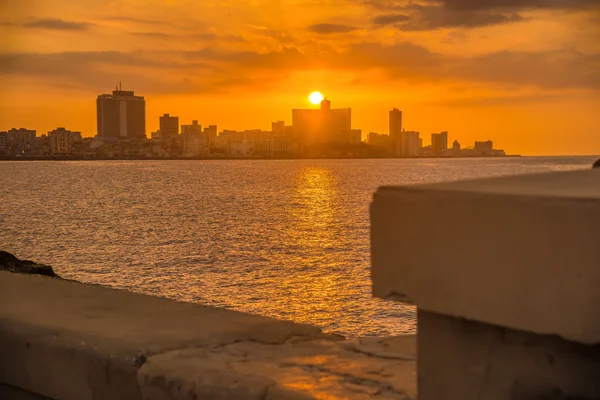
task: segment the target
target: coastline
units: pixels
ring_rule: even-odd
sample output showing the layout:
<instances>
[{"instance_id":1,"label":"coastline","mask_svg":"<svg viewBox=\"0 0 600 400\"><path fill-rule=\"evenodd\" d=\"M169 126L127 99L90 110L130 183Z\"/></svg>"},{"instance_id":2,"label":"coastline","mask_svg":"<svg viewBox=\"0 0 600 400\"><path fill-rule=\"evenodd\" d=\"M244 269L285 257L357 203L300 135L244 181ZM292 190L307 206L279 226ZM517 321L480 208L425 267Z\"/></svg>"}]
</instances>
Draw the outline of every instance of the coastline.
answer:
<instances>
[{"instance_id":1,"label":"coastline","mask_svg":"<svg viewBox=\"0 0 600 400\"><path fill-rule=\"evenodd\" d=\"M409 160L420 159L475 159L488 158L493 159L504 158L529 157L521 155L516 155L494 156L470 156L466 157L456 156L426 156L404 157L370 157L342 156L334 157L330 156L322 157L72 157L55 157L51 156L31 157L0 157L0 161L112 161L141 161L145 160L154 161L172 161L195 160L199 161L238 160L320 160L343 159L362 159L366 160L373 159L405 159Z\"/></svg>"}]
</instances>

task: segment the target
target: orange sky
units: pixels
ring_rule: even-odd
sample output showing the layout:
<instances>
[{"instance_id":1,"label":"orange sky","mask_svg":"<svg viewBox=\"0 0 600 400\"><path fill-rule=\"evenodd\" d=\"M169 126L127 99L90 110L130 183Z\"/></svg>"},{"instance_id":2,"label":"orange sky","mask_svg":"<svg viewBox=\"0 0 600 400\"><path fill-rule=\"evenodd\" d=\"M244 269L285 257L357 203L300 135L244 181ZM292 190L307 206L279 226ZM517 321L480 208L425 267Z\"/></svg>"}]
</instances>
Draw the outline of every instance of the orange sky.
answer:
<instances>
[{"instance_id":1,"label":"orange sky","mask_svg":"<svg viewBox=\"0 0 600 400\"><path fill-rule=\"evenodd\" d=\"M318 89L332 101L332 107L353 107L353 128L388 133L387 111L396 106L404 111L404 128L420 131L426 145L432 132L447 130L451 140L458 139L464 147L476 140L494 139L495 147L526 155L561 154L600 154L600 0L289 0L24 0L0 3L0 73L2 96L0 103L0 130L23 126L42 133L61 125L89 136L95 135L95 97L111 91L119 79L125 88L147 98L147 134L158 128L158 116L165 112L179 116L182 124L197 118L202 125L217 124L220 129L270 129L271 120L291 121L291 109L308 107L307 94Z\"/></svg>"}]
</instances>

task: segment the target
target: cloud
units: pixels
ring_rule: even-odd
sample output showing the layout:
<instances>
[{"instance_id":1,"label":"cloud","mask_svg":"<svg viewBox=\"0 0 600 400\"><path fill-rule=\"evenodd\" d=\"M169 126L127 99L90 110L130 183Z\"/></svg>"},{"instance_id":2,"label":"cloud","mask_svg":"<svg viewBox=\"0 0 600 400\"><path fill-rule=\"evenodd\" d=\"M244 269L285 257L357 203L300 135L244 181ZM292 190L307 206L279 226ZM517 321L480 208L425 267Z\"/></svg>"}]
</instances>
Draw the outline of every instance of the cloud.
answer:
<instances>
[{"instance_id":1,"label":"cloud","mask_svg":"<svg viewBox=\"0 0 600 400\"><path fill-rule=\"evenodd\" d=\"M440 7L448 10L461 11L492 11L490 10L517 11L535 8L544 9L581 10L592 8L600 7L600 0L421 0L417 3L405 0L356 0L361 4L370 8L381 11L400 11L406 9L407 6L419 5L419 3L423 3Z\"/></svg>"},{"instance_id":2,"label":"cloud","mask_svg":"<svg viewBox=\"0 0 600 400\"><path fill-rule=\"evenodd\" d=\"M408 15L400 14L388 14L386 15L380 15L376 17L373 19L373 23L377 24L378 25L387 25L391 24L407 22L411 19Z\"/></svg>"},{"instance_id":3,"label":"cloud","mask_svg":"<svg viewBox=\"0 0 600 400\"><path fill-rule=\"evenodd\" d=\"M427 2L439 3L441 2L444 8L461 11L470 10L520 10L532 8L549 9L562 9L566 10L581 9L586 9L596 7L600 7L600 0L484 0L423 0Z\"/></svg>"},{"instance_id":4,"label":"cloud","mask_svg":"<svg viewBox=\"0 0 600 400\"><path fill-rule=\"evenodd\" d=\"M326 23L318 23L320 24L315 24L308 27L307 29L312 32L322 34L345 33L355 31L361 29L356 27L346 25Z\"/></svg>"},{"instance_id":5,"label":"cloud","mask_svg":"<svg viewBox=\"0 0 600 400\"><path fill-rule=\"evenodd\" d=\"M547 52L500 52L474 57L460 57L441 54L408 42L391 45L376 43L359 43L350 45L344 50L303 52L295 47L284 47L280 50L263 52L249 51L227 51L222 48L206 48L195 51L79 52L51 53L16 53L0 54L0 75L26 75L57 84L67 82L90 89L101 90L122 79L146 92L186 93L192 91L221 91L237 86L280 84L295 73L319 69L350 72L359 75L373 71L383 78L379 83L402 82L409 84L435 84L441 82L469 84L474 83L506 88L516 87L550 89L563 89L580 88L600 90L600 54L586 54L569 49Z\"/></svg>"},{"instance_id":6,"label":"cloud","mask_svg":"<svg viewBox=\"0 0 600 400\"><path fill-rule=\"evenodd\" d=\"M153 38L168 38L172 36L163 32L132 32L129 34L136 36L146 37Z\"/></svg>"},{"instance_id":7,"label":"cloud","mask_svg":"<svg viewBox=\"0 0 600 400\"><path fill-rule=\"evenodd\" d=\"M110 17L105 17L102 19L109 21L130 22L142 24L161 25L165 24L165 21L152 20L139 18L130 17L116 16L112 16Z\"/></svg>"},{"instance_id":8,"label":"cloud","mask_svg":"<svg viewBox=\"0 0 600 400\"><path fill-rule=\"evenodd\" d=\"M193 38L198 39L209 42L225 41L226 42L237 42L242 43L247 41L243 37L234 35L225 35L221 36L217 34L213 33L197 33L189 36Z\"/></svg>"},{"instance_id":9,"label":"cloud","mask_svg":"<svg viewBox=\"0 0 600 400\"><path fill-rule=\"evenodd\" d=\"M509 23L522 21L523 19L519 14L513 13L508 15L496 12L462 11L449 10L441 6L411 4L401 7L403 11L409 14L384 14L376 16L372 22L378 26L391 25L402 31L418 31L433 30L447 28L470 28Z\"/></svg>"},{"instance_id":10,"label":"cloud","mask_svg":"<svg viewBox=\"0 0 600 400\"><path fill-rule=\"evenodd\" d=\"M92 25L85 22L77 22L67 21L59 19L39 19L34 21L28 22L23 24L24 27L37 28L57 30L64 30L77 31L86 30Z\"/></svg>"}]
</instances>

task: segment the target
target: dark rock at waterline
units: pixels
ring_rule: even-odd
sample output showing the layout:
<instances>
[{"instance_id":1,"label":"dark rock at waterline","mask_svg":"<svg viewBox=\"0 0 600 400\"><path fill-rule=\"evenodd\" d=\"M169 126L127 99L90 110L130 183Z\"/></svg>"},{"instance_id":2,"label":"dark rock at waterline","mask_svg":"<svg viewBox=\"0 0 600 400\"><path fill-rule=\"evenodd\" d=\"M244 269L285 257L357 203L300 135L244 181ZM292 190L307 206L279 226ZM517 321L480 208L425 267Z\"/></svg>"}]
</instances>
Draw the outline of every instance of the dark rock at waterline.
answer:
<instances>
[{"instance_id":1,"label":"dark rock at waterline","mask_svg":"<svg viewBox=\"0 0 600 400\"><path fill-rule=\"evenodd\" d=\"M598 159L598 160L594 162L593 167L594 168L600 168L600 159Z\"/></svg>"},{"instance_id":2,"label":"dark rock at waterline","mask_svg":"<svg viewBox=\"0 0 600 400\"><path fill-rule=\"evenodd\" d=\"M12 254L4 251L0 251L0 271L7 271L16 273L44 275L45 276L60 278L53 270L51 266L40 264L27 260L21 260Z\"/></svg>"}]
</instances>

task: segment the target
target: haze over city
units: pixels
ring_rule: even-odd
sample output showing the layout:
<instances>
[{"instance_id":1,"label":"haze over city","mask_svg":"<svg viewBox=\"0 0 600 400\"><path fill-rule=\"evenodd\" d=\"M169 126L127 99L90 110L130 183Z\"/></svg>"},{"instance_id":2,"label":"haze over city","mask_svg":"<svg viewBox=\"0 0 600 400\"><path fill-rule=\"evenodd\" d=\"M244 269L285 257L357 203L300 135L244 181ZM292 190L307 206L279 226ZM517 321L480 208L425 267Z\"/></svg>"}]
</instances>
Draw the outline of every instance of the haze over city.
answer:
<instances>
[{"instance_id":1,"label":"haze over city","mask_svg":"<svg viewBox=\"0 0 600 400\"><path fill-rule=\"evenodd\" d=\"M320 91L340 108L352 107L353 126L368 132L388 132L387 111L397 107L403 111L405 125L423 133L446 131L463 144L492 137L495 146L526 155L561 154L596 154L600 152L598 109L600 105L600 17L598 0L533 0L481 2L454 0L437 1L339 0L320 2L305 0L201 1L133 1L59 0L52 2L30 0L1 5L0 32L5 39L0 45L4 99L0 104L1 130L28 126L43 134L61 125L93 137L96 133L96 95L107 92L118 81L152 99L146 106L147 133L157 129L158 116L170 112L186 122L198 119L230 129L269 129L273 120L291 121L291 109L316 107L307 100L310 92Z\"/></svg>"}]
</instances>

